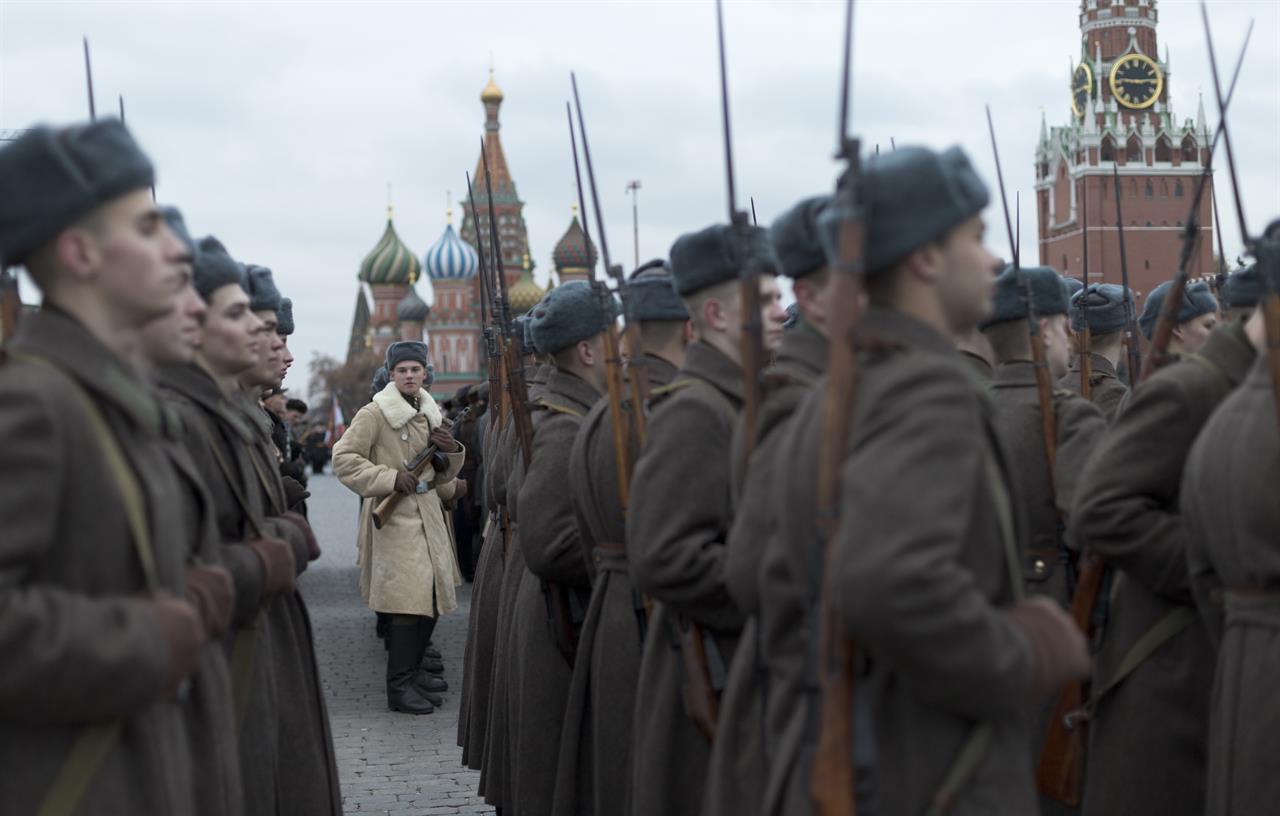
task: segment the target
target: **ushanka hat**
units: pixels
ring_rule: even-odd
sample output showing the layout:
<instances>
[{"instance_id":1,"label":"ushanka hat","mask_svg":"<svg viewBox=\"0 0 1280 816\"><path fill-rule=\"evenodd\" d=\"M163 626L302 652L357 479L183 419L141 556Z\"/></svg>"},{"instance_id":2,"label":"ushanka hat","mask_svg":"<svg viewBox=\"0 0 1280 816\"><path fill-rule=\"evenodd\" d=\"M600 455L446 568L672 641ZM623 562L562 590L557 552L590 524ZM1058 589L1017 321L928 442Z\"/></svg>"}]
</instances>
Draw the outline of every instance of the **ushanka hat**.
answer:
<instances>
[{"instance_id":1,"label":"ushanka hat","mask_svg":"<svg viewBox=\"0 0 1280 816\"><path fill-rule=\"evenodd\" d=\"M779 260L781 274L793 278L803 277L825 266L827 262L818 222L819 218L831 202L831 195L821 195L802 200L774 221L769 230L769 236L774 250Z\"/></svg>"},{"instance_id":2,"label":"ushanka hat","mask_svg":"<svg viewBox=\"0 0 1280 816\"><path fill-rule=\"evenodd\" d=\"M1195 282L1187 285L1174 322L1180 324L1202 315L1217 311L1218 305L1207 284L1203 282ZM1139 319L1139 325L1144 337L1151 339L1166 297L1172 285L1172 281L1166 281L1157 287L1147 296L1143 311Z\"/></svg>"},{"instance_id":3,"label":"ushanka hat","mask_svg":"<svg viewBox=\"0 0 1280 816\"><path fill-rule=\"evenodd\" d=\"M1069 314L1069 304L1066 286L1057 271L1049 267L1030 267L1017 270L1010 264L997 276L996 280L992 311L980 327L984 328L998 323L1020 319L1025 320L1028 316L1027 289L1029 285L1036 317Z\"/></svg>"},{"instance_id":4,"label":"ushanka hat","mask_svg":"<svg viewBox=\"0 0 1280 816\"><path fill-rule=\"evenodd\" d=\"M243 266L231 258L224 246L214 236L206 236L197 242L193 260L195 289L207 303L215 291L227 285L237 284L248 293L249 289L247 277Z\"/></svg>"},{"instance_id":5,"label":"ushanka hat","mask_svg":"<svg viewBox=\"0 0 1280 816\"><path fill-rule=\"evenodd\" d=\"M1221 294L1226 306L1233 309L1255 307L1261 296L1262 280L1256 263L1234 271L1228 274L1221 290Z\"/></svg>"},{"instance_id":6,"label":"ushanka hat","mask_svg":"<svg viewBox=\"0 0 1280 816\"><path fill-rule=\"evenodd\" d=\"M271 270L262 266L250 264L245 267L249 285L248 290L251 301L250 307L253 312L264 311L278 312L282 298L279 290L274 282Z\"/></svg>"},{"instance_id":7,"label":"ushanka hat","mask_svg":"<svg viewBox=\"0 0 1280 816\"><path fill-rule=\"evenodd\" d=\"M735 229L728 225L718 224L680 236L672 246L670 252L670 262L675 290L683 298L713 286L736 279L746 263L755 263L762 274L777 275L778 261L764 229L757 226L745 227L741 236L735 235Z\"/></svg>"},{"instance_id":8,"label":"ushanka hat","mask_svg":"<svg viewBox=\"0 0 1280 816\"><path fill-rule=\"evenodd\" d=\"M421 341L398 341L389 346L386 353L386 362L385 366L388 372L393 371L397 365L403 362L419 362L424 368L428 368L428 349L427 344Z\"/></svg>"},{"instance_id":9,"label":"ushanka hat","mask_svg":"<svg viewBox=\"0 0 1280 816\"><path fill-rule=\"evenodd\" d=\"M617 316L617 309L612 297L604 299L588 281L576 280L564 283L548 292L542 301L529 313L532 336L537 346L543 353L554 354L580 341L588 339L602 332L607 324Z\"/></svg>"},{"instance_id":10,"label":"ushanka hat","mask_svg":"<svg viewBox=\"0 0 1280 816\"><path fill-rule=\"evenodd\" d=\"M1071 319L1073 330L1084 331L1086 318L1090 334L1103 335L1120 331L1125 326L1126 318L1125 287L1115 284L1091 284L1087 291L1081 291L1074 295L1071 301Z\"/></svg>"},{"instance_id":11,"label":"ushanka hat","mask_svg":"<svg viewBox=\"0 0 1280 816\"><path fill-rule=\"evenodd\" d=\"M673 278L666 262L659 259L651 261L636 269L630 278L627 287L628 307L632 313L628 317L639 323L654 321L684 321L689 319L687 307L675 290Z\"/></svg>"},{"instance_id":12,"label":"ushanka hat","mask_svg":"<svg viewBox=\"0 0 1280 816\"><path fill-rule=\"evenodd\" d=\"M168 227L183 244L187 252L194 262L195 245L180 211L175 207L167 205L160 207L160 211Z\"/></svg>"},{"instance_id":13,"label":"ushanka hat","mask_svg":"<svg viewBox=\"0 0 1280 816\"><path fill-rule=\"evenodd\" d=\"M29 130L21 137L0 150L0 255L8 263L21 263L32 252L54 239L60 232L97 207L130 192L153 186L155 178L152 164L119 120L104 119L58 129L42 126Z\"/></svg>"},{"instance_id":14,"label":"ushanka hat","mask_svg":"<svg viewBox=\"0 0 1280 816\"><path fill-rule=\"evenodd\" d=\"M277 328L277 333L282 336L288 336L294 333L295 329L295 325L293 313L293 304L290 298L285 297L281 299L277 314L278 323Z\"/></svg>"}]
</instances>

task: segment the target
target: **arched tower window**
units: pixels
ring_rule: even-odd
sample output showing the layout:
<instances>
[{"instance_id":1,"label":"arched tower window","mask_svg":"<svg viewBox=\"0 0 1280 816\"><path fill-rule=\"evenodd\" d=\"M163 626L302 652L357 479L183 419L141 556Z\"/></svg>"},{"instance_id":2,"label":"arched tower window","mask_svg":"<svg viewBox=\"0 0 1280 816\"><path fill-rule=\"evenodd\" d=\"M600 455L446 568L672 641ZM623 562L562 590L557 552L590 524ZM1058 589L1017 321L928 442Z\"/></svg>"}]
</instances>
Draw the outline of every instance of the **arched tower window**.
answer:
<instances>
[{"instance_id":1,"label":"arched tower window","mask_svg":"<svg viewBox=\"0 0 1280 816\"><path fill-rule=\"evenodd\" d=\"M1101 152L1101 161L1115 161L1117 153L1115 139L1108 133L1102 141Z\"/></svg>"},{"instance_id":2,"label":"arched tower window","mask_svg":"<svg viewBox=\"0 0 1280 816\"><path fill-rule=\"evenodd\" d=\"M1193 162L1197 161L1198 146L1194 137L1190 133L1184 137L1181 143L1181 160L1184 162Z\"/></svg>"},{"instance_id":3,"label":"arched tower window","mask_svg":"<svg viewBox=\"0 0 1280 816\"><path fill-rule=\"evenodd\" d=\"M1155 149L1155 160L1158 162L1172 162L1172 147L1167 137L1162 135L1157 141Z\"/></svg>"},{"instance_id":4,"label":"arched tower window","mask_svg":"<svg viewBox=\"0 0 1280 816\"><path fill-rule=\"evenodd\" d=\"M1136 162L1141 163L1143 159L1141 143L1136 134L1129 138L1126 147L1126 163L1132 163Z\"/></svg>"}]
</instances>

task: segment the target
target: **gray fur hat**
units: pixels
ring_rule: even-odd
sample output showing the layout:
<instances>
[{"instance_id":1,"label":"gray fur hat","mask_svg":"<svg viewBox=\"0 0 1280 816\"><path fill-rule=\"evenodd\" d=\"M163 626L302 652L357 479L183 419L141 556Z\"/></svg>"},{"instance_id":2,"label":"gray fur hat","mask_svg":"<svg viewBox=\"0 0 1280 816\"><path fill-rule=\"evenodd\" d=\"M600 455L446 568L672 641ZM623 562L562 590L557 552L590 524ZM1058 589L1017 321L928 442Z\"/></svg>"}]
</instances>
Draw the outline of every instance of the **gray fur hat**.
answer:
<instances>
[{"instance_id":1,"label":"gray fur hat","mask_svg":"<svg viewBox=\"0 0 1280 816\"><path fill-rule=\"evenodd\" d=\"M871 157L864 161L862 183L867 206L865 269L868 274L883 273L912 251L942 236L949 230L982 211L991 200L988 189L961 148L952 147L940 153L924 147L900 147L894 151ZM838 255L837 238L844 211L837 195L819 218L824 246L829 259L834 262Z\"/></svg>"},{"instance_id":2,"label":"gray fur hat","mask_svg":"<svg viewBox=\"0 0 1280 816\"><path fill-rule=\"evenodd\" d=\"M680 296L676 293L669 265L663 260L655 259L635 269L629 280L627 292L632 319L639 323L654 321L684 321L689 319L688 310Z\"/></svg>"},{"instance_id":3,"label":"gray fur hat","mask_svg":"<svg viewBox=\"0 0 1280 816\"><path fill-rule=\"evenodd\" d=\"M1115 284L1091 284L1086 292L1082 291L1076 293L1071 299L1071 318L1072 328L1078 332L1084 330L1086 317L1090 334L1099 335L1109 334L1122 330L1126 322L1125 287Z\"/></svg>"},{"instance_id":4,"label":"gray fur hat","mask_svg":"<svg viewBox=\"0 0 1280 816\"><path fill-rule=\"evenodd\" d=\"M195 245L180 211L175 207L166 205L159 208L163 218L170 229L186 247L188 254L192 256L192 260L194 263Z\"/></svg>"},{"instance_id":5,"label":"gray fur hat","mask_svg":"<svg viewBox=\"0 0 1280 816\"><path fill-rule=\"evenodd\" d=\"M399 363L408 361L420 363L425 369L429 366L427 344L421 341L399 341L392 344L387 348L385 366L388 372L392 372Z\"/></svg>"},{"instance_id":6,"label":"gray fur hat","mask_svg":"<svg viewBox=\"0 0 1280 816\"><path fill-rule=\"evenodd\" d=\"M757 226L745 227L745 241L739 241L732 226L718 224L680 236L672 246L669 255L675 291L682 297L690 296L702 290L737 278L743 266L749 262L757 263L762 274L778 274L778 262L765 229Z\"/></svg>"},{"instance_id":7,"label":"gray fur hat","mask_svg":"<svg viewBox=\"0 0 1280 816\"><path fill-rule=\"evenodd\" d=\"M1228 274L1222 287L1221 294L1226 307L1234 309L1239 308L1250 308L1256 306L1261 296L1262 282L1256 262Z\"/></svg>"},{"instance_id":8,"label":"gray fur hat","mask_svg":"<svg viewBox=\"0 0 1280 816\"><path fill-rule=\"evenodd\" d=\"M55 238L64 229L99 206L125 194L154 185L154 168L121 122L110 118L57 129L41 126L32 129L0 151L0 257L12 264L24 261L29 254Z\"/></svg>"},{"instance_id":9,"label":"gray fur hat","mask_svg":"<svg viewBox=\"0 0 1280 816\"><path fill-rule=\"evenodd\" d=\"M281 299L277 312L278 323L277 328L277 333L282 336L288 336L294 333L295 329L295 323L293 313L293 304L290 298L285 297Z\"/></svg>"},{"instance_id":10,"label":"gray fur hat","mask_svg":"<svg viewBox=\"0 0 1280 816\"><path fill-rule=\"evenodd\" d=\"M390 376L385 364L376 370L371 381L371 394L375 394L385 389L390 380Z\"/></svg>"},{"instance_id":11,"label":"gray fur hat","mask_svg":"<svg viewBox=\"0 0 1280 816\"><path fill-rule=\"evenodd\" d=\"M282 297L274 282L271 270L263 266L248 264L246 270L249 285L248 290L251 300L250 310L257 312L262 311L278 312Z\"/></svg>"},{"instance_id":12,"label":"gray fur hat","mask_svg":"<svg viewBox=\"0 0 1280 816\"><path fill-rule=\"evenodd\" d=\"M527 355L537 353L541 353L536 344L532 333L531 320L528 314L516 316L513 321L516 328L520 331L520 335L523 353Z\"/></svg>"},{"instance_id":13,"label":"gray fur hat","mask_svg":"<svg viewBox=\"0 0 1280 816\"><path fill-rule=\"evenodd\" d=\"M616 317L617 311L611 296L606 307L597 291L586 281L576 280L564 283L550 291L542 301L529 313L532 336L538 349L544 353L554 354L579 342L601 333L608 322Z\"/></svg>"},{"instance_id":14,"label":"gray fur hat","mask_svg":"<svg viewBox=\"0 0 1280 816\"><path fill-rule=\"evenodd\" d=\"M780 263L781 274L794 278L805 277L828 263L820 233L818 222L820 216L830 204L831 195L821 195L802 200L775 220L769 230L769 237Z\"/></svg>"},{"instance_id":15,"label":"gray fur hat","mask_svg":"<svg viewBox=\"0 0 1280 816\"><path fill-rule=\"evenodd\" d=\"M1066 287L1069 299L1073 299L1081 291L1085 288L1084 283L1080 280L1064 274L1062 278L1063 285Z\"/></svg>"},{"instance_id":16,"label":"gray fur hat","mask_svg":"<svg viewBox=\"0 0 1280 816\"><path fill-rule=\"evenodd\" d=\"M1029 283L1036 317L1069 314L1069 304L1066 286L1057 271L1049 267L1023 267L1017 275L1013 266L1009 265L997 276L991 314L979 326L984 329L994 324L1028 318L1026 288Z\"/></svg>"},{"instance_id":17,"label":"gray fur hat","mask_svg":"<svg viewBox=\"0 0 1280 816\"><path fill-rule=\"evenodd\" d=\"M1195 282L1187 285L1174 324L1180 324L1202 315L1217 311L1218 305L1207 284L1203 282ZM1143 334L1149 341L1152 337L1165 299L1172 285L1172 281L1166 281L1154 289L1146 298L1143 311L1139 319L1139 325Z\"/></svg>"},{"instance_id":18,"label":"gray fur hat","mask_svg":"<svg viewBox=\"0 0 1280 816\"><path fill-rule=\"evenodd\" d=\"M249 292L248 281L244 267L233 259L219 240L212 236L205 236L196 243L193 263L195 289L207 303L214 292L224 286L234 284Z\"/></svg>"}]
</instances>

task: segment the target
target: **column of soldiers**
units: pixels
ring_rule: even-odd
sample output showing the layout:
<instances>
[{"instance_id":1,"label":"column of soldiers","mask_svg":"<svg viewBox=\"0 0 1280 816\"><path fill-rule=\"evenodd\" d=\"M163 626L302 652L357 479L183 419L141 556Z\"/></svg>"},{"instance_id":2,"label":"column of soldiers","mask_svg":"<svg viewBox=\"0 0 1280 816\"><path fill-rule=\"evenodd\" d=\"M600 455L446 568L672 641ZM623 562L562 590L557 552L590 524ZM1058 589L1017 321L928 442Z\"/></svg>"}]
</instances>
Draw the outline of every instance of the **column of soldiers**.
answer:
<instances>
[{"instance_id":1,"label":"column of soldiers","mask_svg":"<svg viewBox=\"0 0 1280 816\"><path fill-rule=\"evenodd\" d=\"M1280 532L1277 423L1260 299L1277 284L1278 221L1255 246L1256 264L1229 276L1221 305L1203 284L1188 285L1175 306L1168 283L1147 295L1139 317L1133 292L1115 284L1074 284L1052 268L1003 265L983 244L989 192L962 151L902 147L862 163L865 304L855 337L859 370L849 439L822 437L831 317L851 304L836 302L837 228L848 215L831 195L802 199L767 230L715 225L679 237L668 258L637 269L625 286L641 342L627 366L644 366L652 390L645 405L610 399L605 337L616 315L587 282L558 286L521 321L533 438L524 452L509 412L476 429L484 449L483 546L477 570L458 740L467 766L481 770L480 793L503 814L828 814L814 799L821 718L818 605L823 580L832 584L834 612L855 649L849 777L859 814L1266 813L1280 798L1280 780L1266 768L1275 737L1275 543ZM1072 724L1085 747L1081 796L1071 797L1036 779L1060 692L1085 690ZM740 273L747 265L759 272L769 357L754 430L745 426ZM841 457L840 516L829 561L821 558L815 462L833 444ZM1173 318L1167 362L1144 381L1125 352L1136 327L1151 342L1162 310ZM1089 555L1107 566L1087 632L1068 615ZM796 302L788 316L773 298L776 274L790 278Z\"/></svg>"},{"instance_id":2,"label":"column of soldiers","mask_svg":"<svg viewBox=\"0 0 1280 816\"><path fill-rule=\"evenodd\" d=\"M17 814L337 814L342 811L338 776L306 606L294 582L320 550L301 508L305 490L280 474L282 461L261 395L280 386L289 365L293 312L265 267L237 263L213 236L193 241L178 210L153 203L154 167L120 122L106 119L63 128L36 127L0 152L0 257L26 268L44 300L4 343L0 375L0 638L0 811Z\"/></svg>"}]
</instances>

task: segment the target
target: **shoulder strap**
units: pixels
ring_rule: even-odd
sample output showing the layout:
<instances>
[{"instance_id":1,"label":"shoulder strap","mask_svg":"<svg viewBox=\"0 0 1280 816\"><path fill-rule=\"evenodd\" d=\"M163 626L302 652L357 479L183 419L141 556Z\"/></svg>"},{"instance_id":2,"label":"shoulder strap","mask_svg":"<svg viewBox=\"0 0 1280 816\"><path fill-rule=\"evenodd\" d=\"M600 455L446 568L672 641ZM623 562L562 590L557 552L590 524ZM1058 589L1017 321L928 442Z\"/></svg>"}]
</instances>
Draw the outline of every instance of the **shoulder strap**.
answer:
<instances>
[{"instance_id":1,"label":"shoulder strap","mask_svg":"<svg viewBox=\"0 0 1280 816\"><path fill-rule=\"evenodd\" d=\"M555 403L550 402L544 398L540 398L536 403L537 407L553 412L569 415L577 418L580 420L584 418L584 413L574 408Z\"/></svg>"},{"instance_id":2,"label":"shoulder strap","mask_svg":"<svg viewBox=\"0 0 1280 816\"><path fill-rule=\"evenodd\" d=\"M739 407L734 405L732 401L721 391L708 381L694 377L688 377L675 380L668 384L651 390L650 395L650 406L662 400L656 398L664 398L676 392L692 386L701 386L714 394L728 411L730 415L736 417L739 412Z\"/></svg>"},{"instance_id":3,"label":"shoulder strap","mask_svg":"<svg viewBox=\"0 0 1280 816\"><path fill-rule=\"evenodd\" d=\"M1082 709L1088 717L1092 717L1102 699L1117 687L1144 662L1149 658L1162 646L1184 630L1196 617L1195 609L1187 606L1178 606L1165 614L1142 635L1126 652L1114 674L1103 686L1093 693Z\"/></svg>"}]
</instances>

